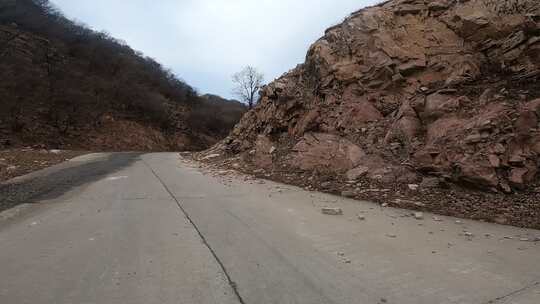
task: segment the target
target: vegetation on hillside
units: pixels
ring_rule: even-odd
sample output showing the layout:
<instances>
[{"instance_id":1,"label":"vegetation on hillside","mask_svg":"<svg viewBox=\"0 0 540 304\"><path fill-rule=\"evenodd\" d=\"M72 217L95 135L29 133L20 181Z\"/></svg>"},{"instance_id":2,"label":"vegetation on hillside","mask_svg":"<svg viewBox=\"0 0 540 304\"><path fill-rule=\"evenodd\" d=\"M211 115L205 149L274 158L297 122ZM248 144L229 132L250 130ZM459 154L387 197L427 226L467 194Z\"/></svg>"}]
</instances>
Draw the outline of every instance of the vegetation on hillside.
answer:
<instances>
[{"instance_id":1,"label":"vegetation on hillside","mask_svg":"<svg viewBox=\"0 0 540 304\"><path fill-rule=\"evenodd\" d=\"M170 137L182 134L190 138L190 142L200 148L207 146L224 135L232 127L231 122L240 118L236 111L232 117L216 115L228 107L228 103L209 103L190 86L156 61L131 48L123 42L112 37L106 33L94 31L83 25L68 19L47 0L8 0L0 2L0 124L0 138L5 142L38 143L61 146L69 139L84 136L86 131L102 127L105 117L130 120L155 129ZM183 148L172 144L171 148ZM236 110L237 104L230 104ZM206 114L206 119L198 119ZM198 123L190 125L194 120Z\"/></svg>"}]
</instances>

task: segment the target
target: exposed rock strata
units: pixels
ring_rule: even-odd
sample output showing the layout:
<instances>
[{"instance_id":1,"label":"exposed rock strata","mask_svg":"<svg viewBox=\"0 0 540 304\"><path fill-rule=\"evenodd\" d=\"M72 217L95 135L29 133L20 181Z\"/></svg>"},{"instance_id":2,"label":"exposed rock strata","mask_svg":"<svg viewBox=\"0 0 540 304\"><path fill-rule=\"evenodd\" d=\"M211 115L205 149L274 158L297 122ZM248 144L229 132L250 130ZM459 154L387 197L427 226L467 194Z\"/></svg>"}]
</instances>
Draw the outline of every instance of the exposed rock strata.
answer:
<instances>
[{"instance_id":1,"label":"exposed rock strata","mask_svg":"<svg viewBox=\"0 0 540 304\"><path fill-rule=\"evenodd\" d=\"M339 25L331 28L310 48L305 62L264 88L259 105L245 117L229 137L214 149L243 155L244 160L269 170L285 165L289 168L321 172L349 178L359 176L385 183L420 183L425 176L436 176L445 181L491 191L510 192L532 187L537 178L540 149L540 87L536 79L540 72L540 3L535 0L496 1L492 0L452 1L395 0L356 12ZM268 154L269 147L275 147L276 152Z\"/></svg>"}]
</instances>

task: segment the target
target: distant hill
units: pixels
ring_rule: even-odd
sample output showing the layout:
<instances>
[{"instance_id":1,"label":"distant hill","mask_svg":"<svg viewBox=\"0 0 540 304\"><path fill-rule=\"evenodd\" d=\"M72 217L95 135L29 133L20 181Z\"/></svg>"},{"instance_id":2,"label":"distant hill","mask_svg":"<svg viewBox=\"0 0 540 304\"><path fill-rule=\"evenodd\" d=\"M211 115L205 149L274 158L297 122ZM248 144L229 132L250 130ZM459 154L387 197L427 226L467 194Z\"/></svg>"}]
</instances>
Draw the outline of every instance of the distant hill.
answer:
<instances>
[{"instance_id":1,"label":"distant hill","mask_svg":"<svg viewBox=\"0 0 540 304\"><path fill-rule=\"evenodd\" d=\"M207 119L218 120L222 122L219 126L216 126L212 131L224 136L225 137L239 121L248 110L247 106L237 100L228 100L216 95L207 94L202 96L203 100L201 110L196 112L199 114L193 116L200 116L202 120Z\"/></svg>"},{"instance_id":2,"label":"distant hill","mask_svg":"<svg viewBox=\"0 0 540 304\"><path fill-rule=\"evenodd\" d=\"M244 110L236 103L228 102L216 96L202 97L190 86L153 59L146 56L105 33L97 32L66 18L46 0L0 0L0 111L0 148L21 145L41 145L50 147L104 150L181 150L203 149L216 142L228 132L240 118Z\"/></svg>"}]
</instances>

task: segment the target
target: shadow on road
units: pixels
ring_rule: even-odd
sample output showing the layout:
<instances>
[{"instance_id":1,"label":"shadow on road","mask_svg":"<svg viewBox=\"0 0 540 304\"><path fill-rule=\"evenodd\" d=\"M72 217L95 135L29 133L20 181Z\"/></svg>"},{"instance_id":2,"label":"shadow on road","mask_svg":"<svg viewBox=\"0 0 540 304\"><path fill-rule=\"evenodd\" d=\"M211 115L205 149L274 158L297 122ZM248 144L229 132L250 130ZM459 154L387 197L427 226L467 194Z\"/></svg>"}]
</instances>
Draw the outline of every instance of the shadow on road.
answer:
<instances>
[{"instance_id":1,"label":"shadow on road","mask_svg":"<svg viewBox=\"0 0 540 304\"><path fill-rule=\"evenodd\" d=\"M34 177L20 182L11 182L0 184L0 212L24 203L34 203L41 200L53 199L60 196L72 188L96 181L107 175L119 170L130 165L140 157L141 153L115 153L107 156L107 158L83 163L79 165L74 165L68 162L42 171L42 174L38 174Z\"/></svg>"}]
</instances>

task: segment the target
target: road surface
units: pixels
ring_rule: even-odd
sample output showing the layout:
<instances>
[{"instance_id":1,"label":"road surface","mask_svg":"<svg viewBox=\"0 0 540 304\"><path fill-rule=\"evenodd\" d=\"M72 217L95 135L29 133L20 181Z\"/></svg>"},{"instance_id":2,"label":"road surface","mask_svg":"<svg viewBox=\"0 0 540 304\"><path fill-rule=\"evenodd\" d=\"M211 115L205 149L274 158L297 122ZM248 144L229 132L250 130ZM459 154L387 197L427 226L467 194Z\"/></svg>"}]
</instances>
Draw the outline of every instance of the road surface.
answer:
<instances>
[{"instance_id":1,"label":"road surface","mask_svg":"<svg viewBox=\"0 0 540 304\"><path fill-rule=\"evenodd\" d=\"M192 303L315 304L319 303L474 304L540 304L540 256L539 231L516 228L426 214L422 221L410 217L410 211L382 207L366 202L359 202L266 181L254 180L237 174L229 175L200 168L174 153L143 154L121 153L88 155L0 187L0 206L18 206L0 213L0 303L141 303ZM341 217L321 214L321 207L340 207L345 212Z\"/></svg>"}]
</instances>

